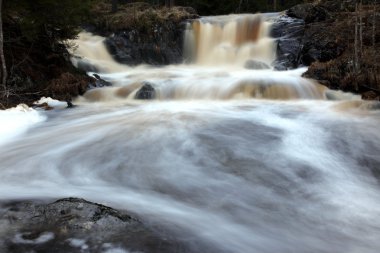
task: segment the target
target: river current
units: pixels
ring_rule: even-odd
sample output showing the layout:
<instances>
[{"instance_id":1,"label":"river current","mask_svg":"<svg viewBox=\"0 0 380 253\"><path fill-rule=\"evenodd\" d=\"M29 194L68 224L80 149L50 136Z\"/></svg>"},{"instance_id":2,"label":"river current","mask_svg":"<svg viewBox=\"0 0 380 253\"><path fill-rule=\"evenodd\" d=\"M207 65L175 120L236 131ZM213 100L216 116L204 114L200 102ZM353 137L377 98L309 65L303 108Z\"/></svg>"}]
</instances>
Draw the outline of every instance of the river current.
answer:
<instances>
[{"instance_id":1,"label":"river current","mask_svg":"<svg viewBox=\"0 0 380 253\"><path fill-rule=\"evenodd\" d=\"M93 89L75 101L76 107L69 110L56 110L41 112L47 120L36 124L25 133L0 146L0 200L78 197L132 212L144 221L168 228L179 238L188 242L200 252L279 253L331 253L336 252L359 253L378 253L380 248L380 112L378 103L362 101L354 95L331 91L312 81L299 77L304 70L278 72L271 69L255 70L242 68L248 53L238 54L239 50L257 55L256 51L265 52L254 59L269 63L273 55L267 50L274 47L266 31L270 26L263 21L253 37L240 35L239 43L226 40L239 31L233 28L257 26L257 16L245 16L243 24L236 21L238 17L201 20L188 34L193 53L202 54L201 60L195 64L160 67L145 66L129 67L114 62L103 46L101 37L83 33L78 40L80 60L73 58L74 64L85 62L96 67L102 78L113 83L111 88ZM136 93L147 81L154 87L158 97L152 100L135 100ZM203 29L214 32L220 41L203 44ZM219 59L214 64L207 48L215 48L226 62Z\"/></svg>"}]
</instances>

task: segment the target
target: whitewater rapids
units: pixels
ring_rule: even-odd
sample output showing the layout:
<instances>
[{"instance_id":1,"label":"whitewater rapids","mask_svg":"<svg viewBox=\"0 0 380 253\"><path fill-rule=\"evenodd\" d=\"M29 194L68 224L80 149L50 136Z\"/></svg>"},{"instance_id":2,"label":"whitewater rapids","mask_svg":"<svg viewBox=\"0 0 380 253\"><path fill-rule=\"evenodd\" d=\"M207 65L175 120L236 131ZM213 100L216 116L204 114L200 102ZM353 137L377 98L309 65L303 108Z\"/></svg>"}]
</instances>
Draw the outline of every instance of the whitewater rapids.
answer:
<instances>
[{"instance_id":1,"label":"whitewater rapids","mask_svg":"<svg viewBox=\"0 0 380 253\"><path fill-rule=\"evenodd\" d=\"M380 123L379 104L372 102L364 102L354 96L330 91L314 82L300 77L302 70L279 72L271 70L248 70L237 64L240 55L233 55L234 65L209 66L211 58L203 56L198 64L160 67L127 67L113 61L105 50L100 37L84 34L78 42L81 58L73 58L74 64L86 63L96 67L101 77L114 84L113 88L95 89L74 101L78 106L69 110L38 112L43 120L34 123L26 133L15 135L0 147L0 200L35 199L78 197L132 212L145 222L166 228L176 237L188 243L192 252L253 253L378 253L380 248L380 134L378 130ZM158 95L156 99L149 101L139 101L133 98L144 82L152 83ZM264 43L255 44L261 37L271 44L262 31L256 37L245 37L250 41L242 46L256 48ZM234 45L231 41L230 46L241 48L241 43ZM212 29L205 19L205 28ZM259 23L256 16L250 22ZM244 22L243 27L251 27ZM327 98L338 99L331 102Z\"/></svg>"}]
</instances>

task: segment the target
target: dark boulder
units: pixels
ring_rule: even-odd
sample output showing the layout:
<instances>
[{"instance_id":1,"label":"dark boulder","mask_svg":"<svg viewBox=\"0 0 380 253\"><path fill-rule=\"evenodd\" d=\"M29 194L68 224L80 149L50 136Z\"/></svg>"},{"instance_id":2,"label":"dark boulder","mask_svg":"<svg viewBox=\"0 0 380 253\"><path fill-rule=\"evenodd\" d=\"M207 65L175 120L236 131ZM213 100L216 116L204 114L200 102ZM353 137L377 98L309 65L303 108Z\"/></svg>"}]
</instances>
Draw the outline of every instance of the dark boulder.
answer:
<instances>
[{"instance_id":1,"label":"dark boulder","mask_svg":"<svg viewBox=\"0 0 380 253\"><path fill-rule=\"evenodd\" d=\"M301 53L300 58L300 62L304 65L308 66L317 61L324 62L337 58L338 56L342 54L346 47L345 43L340 41L332 30L328 31L324 30L325 24L316 24L308 28L303 39L303 44Z\"/></svg>"},{"instance_id":2,"label":"dark boulder","mask_svg":"<svg viewBox=\"0 0 380 253\"><path fill-rule=\"evenodd\" d=\"M169 22L162 24L158 24L147 31L139 31L134 29L121 31L117 32L105 40L105 44L108 50L117 62L129 65L136 65L143 64L158 65L177 64L183 61L182 51L183 41L183 33L185 29L182 25L171 22Z\"/></svg>"},{"instance_id":3,"label":"dark boulder","mask_svg":"<svg viewBox=\"0 0 380 253\"><path fill-rule=\"evenodd\" d=\"M324 8L320 6L309 3L305 3L307 4L300 4L293 7L289 9L286 13L289 17L297 18L300 19L304 20L306 24L324 21L330 18L331 18L331 16L328 11Z\"/></svg>"},{"instance_id":4,"label":"dark boulder","mask_svg":"<svg viewBox=\"0 0 380 253\"><path fill-rule=\"evenodd\" d=\"M93 74L94 78L95 78L95 82L90 83L88 88L91 89L96 88L107 87L112 86L112 83L107 81L103 79L97 74Z\"/></svg>"},{"instance_id":5,"label":"dark boulder","mask_svg":"<svg viewBox=\"0 0 380 253\"><path fill-rule=\"evenodd\" d=\"M330 13L324 8L313 4L301 4L294 7L287 11L287 15L283 15L276 19L273 26L272 37L277 38L277 58L273 65L278 70L283 70L295 68L302 66L308 66L317 61L326 62L336 58L343 53L346 47L345 43L341 40L338 33L332 29L327 29L332 25L334 21L331 17Z\"/></svg>"},{"instance_id":6,"label":"dark boulder","mask_svg":"<svg viewBox=\"0 0 380 253\"><path fill-rule=\"evenodd\" d=\"M155 99L156 97L156 92L154 88L151 84L146 82L137 92L135 96L135 99L144 100Z\"/></svg>"},{"instance_id":7,"label":"dark boulder","mask_svg":"<svg viewBox=\"0 0 380 253\"><path fill-rule=\"evenodd\" d=\"M13 202L0 205L0 252L5 253L32 252L44 253L53 252L58 253L103 252L188 252L180 243L173 240L163 231L148 227L138 220L127 213L81 199L73 198L67 198L49 204L33 201Z\"/></svg>"},{"instance_id":8,"label":"dark boulder","mask_svg":"<svg viewBox=\"0 0 380 253\"><path fill-rule=\"evenodd\" d=\"M271 36L277 39L277 50L276 52L277 56L275 61L273 64L275 69L280 70L284 70L296 68L300 63L300 53L301 55L303 37L305 32L305 22L301 19L292 18L285 15L283 15L276 19L273 23Z\"/></svg>"}]
</instances>

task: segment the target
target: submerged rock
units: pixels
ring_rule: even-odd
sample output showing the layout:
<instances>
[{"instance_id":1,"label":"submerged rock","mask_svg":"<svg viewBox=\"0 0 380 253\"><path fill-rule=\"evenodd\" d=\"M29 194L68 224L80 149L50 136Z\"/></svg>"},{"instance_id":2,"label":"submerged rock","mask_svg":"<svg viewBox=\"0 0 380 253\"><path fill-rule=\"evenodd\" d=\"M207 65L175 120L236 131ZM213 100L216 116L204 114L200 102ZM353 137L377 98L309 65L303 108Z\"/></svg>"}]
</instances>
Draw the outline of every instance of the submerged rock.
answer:
<instances>
[{"instance_id":1,"label":"submerged rock","mask_svg":"<svg viewBox=\"0 0 380 253\"><path fill-rule=\"evenodd\" d=\"M154 88L151 84L146 82L137 92L135 96L135 99L145 100L154 99L156 98L156 92Z\"/></svg>"},{"instance_id":2,"label":"submerged rock","mask_svg":"<svg viewBox=\"0 0 380 253\"><path fill-rule=\"evenodd\" d=\"M82 199L68 198L47 204L28 201L7 203L0 206L0 252L5 253L32 252L44 253L51 252L59 253L100 252L177 252L187 252L180 243L173 241L162 231L157 231L145 225L140 221L129 214L98 204L92 203Z\"/></svg>"},{"instance_id":3,"label":"submerged rock","mask_svg":"<svg viewBox=\"0 0 380 253\"><path fill-rule=\"evenodd\" d=\"M255 60L248 60L245 64L244 68L245 67L247 69L257 70L270 69L270 66L267 64L263 62Z\"/></svg>"}]
</instances>

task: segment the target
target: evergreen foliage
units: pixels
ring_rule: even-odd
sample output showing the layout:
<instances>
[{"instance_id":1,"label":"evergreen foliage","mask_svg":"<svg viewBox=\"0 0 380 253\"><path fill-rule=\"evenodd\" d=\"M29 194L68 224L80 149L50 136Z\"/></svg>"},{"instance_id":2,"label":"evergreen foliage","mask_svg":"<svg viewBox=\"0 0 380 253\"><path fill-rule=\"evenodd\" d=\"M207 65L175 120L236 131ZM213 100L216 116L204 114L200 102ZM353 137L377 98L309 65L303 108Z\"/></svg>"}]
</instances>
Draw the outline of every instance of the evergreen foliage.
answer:
<instances>
[{"instance_id":1,"label":"evergreen foliage","mask_svg":"<svg viewBox=\"0 0 380 253\"><path fill-rule=\"evenodd\" d=\"M305 0L276 0L278 1L270 0L217 0L219 1L211 0L176 0L174 5L186 6L190 6L196 9L200 15L218 15L234 13L249 13L264 12L281 11L286 9L296 4L305 2ZM144 1L153 4L163 4L164 1L150 0Z\"/></svg>"},{"instance_id":2,"label":"evergreen foliage","mask_svg":"<svg viewBox=\"0 0 380 253\"><path fill-rule=\"evenodd\" d=\"M20 34L32 41L39 37L43 37L55 40L62 40L72 38L76 36L79 26L89 15L89 11L96 0L59 0L61 1L53 0L13 0L4 2L4 14L5 22L19 24Z\"/></svg>"}]
</instances>

